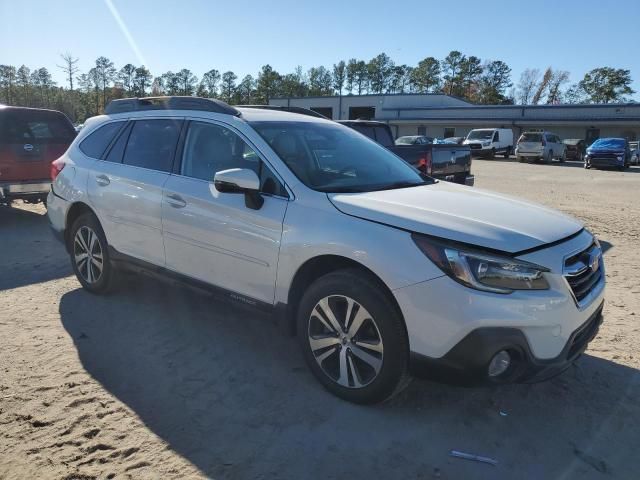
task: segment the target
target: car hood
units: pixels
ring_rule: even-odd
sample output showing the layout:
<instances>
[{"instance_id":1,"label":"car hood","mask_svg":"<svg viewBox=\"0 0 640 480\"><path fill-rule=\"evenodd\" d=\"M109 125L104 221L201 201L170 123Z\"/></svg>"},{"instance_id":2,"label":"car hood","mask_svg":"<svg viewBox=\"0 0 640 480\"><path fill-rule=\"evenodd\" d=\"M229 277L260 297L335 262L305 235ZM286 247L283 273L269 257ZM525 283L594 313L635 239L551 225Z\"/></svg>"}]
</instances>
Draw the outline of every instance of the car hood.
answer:
<instances>
[{"instance_id":1,"label":"car hood","mask_svg":"<svg viewBox=\"0 0 640 480\"><path fill-rule=\"evenodd\" d=\"M541 205L492 192L445 182L438 182L430 185L399 189L362 193L338 193L328 194L329 199L338 210L346 214L410 231L506 252L513 253L533 248L565 238L581 230L584 226L575 219Z\"/></svg>"}]
</instances>

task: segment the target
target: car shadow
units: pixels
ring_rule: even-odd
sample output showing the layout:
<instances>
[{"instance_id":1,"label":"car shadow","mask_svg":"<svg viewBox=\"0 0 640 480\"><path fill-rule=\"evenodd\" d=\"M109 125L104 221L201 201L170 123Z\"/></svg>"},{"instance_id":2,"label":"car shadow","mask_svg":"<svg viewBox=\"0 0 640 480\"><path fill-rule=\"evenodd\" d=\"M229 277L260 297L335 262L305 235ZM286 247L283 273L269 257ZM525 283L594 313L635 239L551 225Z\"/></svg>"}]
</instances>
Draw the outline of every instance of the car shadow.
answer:
<instances>
[{"instance_id":1,"label":"car shadow","mask_svg":"<svg viewBox=\"0 0 640 480\"><path fill-rule=\"evenodd\" d=\"M0 291L65 277L73 273L63 245L55 239L50 230L49 223L44 208L40 207L25 208L1 206L0 211L0 238L2 242L0 250Z\"/></svg>"},{"instance_id":2,"label":"car shadow","mask_svg":"<svg viewBox=\"0 0 640 480\"><path fill-rule=\"evenodd\" d=\"M135 276L124 277L115 295L95 296L79 289L64 294L59 307L62 324L74 342L82 365L93 378L134 412L167 446L190 462L209 478L433 478L549 478L590 477L612 472L620 478L632 478L636 462L637 433L640 428L637 399L640 394L640 374L634 369L587 354L566 373L544 384L468 389L415 380L403 393L383 405L368 407L349 404L326 393L308 370L294 339L283 336L267 316L233 306L173 284ZM447 455L451 448L491 456L500 461L497 467L452 458ZM521 460L522 449L533 451L531 463Z\"/></svg>"},{"instance_id":3,"label":"car shadow","mask_svg":"<svg viewBox=\"0 0 640 480\"><path fill-rule=\"evenodd\" d=\"M540 161L536 162L521 162L527 164L546 167L582 168L584 168L583 162L575 160L567 160L564 162L560 162L555 160L548 164ZM478 157L474 157L472 161L484 161L500 163L506 162L511 163L519 163L515 156L511 156L507 159L498 156L494 159ZM629 173L636 174L640 173L640 166L632 166L621 172L616 168L602 168L596 170L623 173Z\"/></svg>"},{"instance_id":4,"label":"car shadow","mask_svg":"<svg viewBox=\"0 0 640 480\"><path fill-rule=\"evenodd\" d=\"M613 248L613 244L605 240L599 239L597 240L599 241L602 251L602 252L606 254L609 250Z\"/></svg>"}]
</instances>

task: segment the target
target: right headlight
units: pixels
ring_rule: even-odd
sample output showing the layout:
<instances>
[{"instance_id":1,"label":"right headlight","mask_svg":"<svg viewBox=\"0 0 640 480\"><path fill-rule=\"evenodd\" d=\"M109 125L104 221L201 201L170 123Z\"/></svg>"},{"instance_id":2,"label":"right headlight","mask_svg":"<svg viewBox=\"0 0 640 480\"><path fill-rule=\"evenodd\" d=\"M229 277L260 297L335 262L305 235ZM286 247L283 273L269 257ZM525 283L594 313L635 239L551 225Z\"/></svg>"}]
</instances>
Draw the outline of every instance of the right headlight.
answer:
<instances>
[{"instance_id":1,"label":"right headlight","mask_svg":"<svg viewBox=\"0 0 640 480\"><path fill-rule=\"evenodd\" d=\"M484 291L507 294L517 290L544 290L550 288L543 274L549 271L547 268L510 257L479 252L472 249L450 245L419 234L413 234L412 238L420 250L445 273L456 281L468 287Z\"/></svg>"}]
</instances>

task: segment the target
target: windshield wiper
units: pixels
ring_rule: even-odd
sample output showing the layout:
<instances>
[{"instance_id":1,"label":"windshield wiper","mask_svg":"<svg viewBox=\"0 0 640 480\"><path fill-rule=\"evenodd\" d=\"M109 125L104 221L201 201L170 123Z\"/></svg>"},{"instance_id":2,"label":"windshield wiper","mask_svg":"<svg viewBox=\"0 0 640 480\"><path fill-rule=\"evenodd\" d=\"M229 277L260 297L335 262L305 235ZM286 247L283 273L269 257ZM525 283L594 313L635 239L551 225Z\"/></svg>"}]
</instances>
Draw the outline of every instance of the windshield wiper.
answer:
<instances>
[{"instance_id":1,"label":"windshield wiper","mask_svg":"<svg viewBox=\"0 0 640 480\"><path fill-rule=\"evenodd\" d=\"M407 188L426 185L430 183L426 182L416 183L412 181L400 181L398 182L392 183L376 189L374 190L387 190Z\"/></svg>"}]
</instances>

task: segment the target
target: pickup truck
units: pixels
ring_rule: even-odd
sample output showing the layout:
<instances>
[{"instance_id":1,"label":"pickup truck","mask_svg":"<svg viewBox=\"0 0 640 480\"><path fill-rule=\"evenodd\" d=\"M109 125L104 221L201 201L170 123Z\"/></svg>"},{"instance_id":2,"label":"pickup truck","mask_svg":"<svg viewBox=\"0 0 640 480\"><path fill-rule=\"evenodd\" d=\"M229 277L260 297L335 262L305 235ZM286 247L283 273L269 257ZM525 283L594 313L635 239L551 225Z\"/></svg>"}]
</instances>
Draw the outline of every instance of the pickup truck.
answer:
<instances>
[{"instance_id":1,"label":"pickup truck","mask_svg":"<svg viewBox=\"0 0 640 480\"><path fill-rule=\"evenodd\" d=\"M20 199L28 203L45 202L50 189L51 179L50 174L52 162L63 154L76 136L72 123L63 113L52 110L19 107L1 106L0 111L0 204L10 204L15 200Z\"/></svg>"},{"instance_id":2,"label":"pickup truck","mask_svg":"<svg viewBox=\"0 0 640 480\"><path fill-rule=\"evenodd\" d=\"M425 174L435 178L456 183L470 185L474 185L474 177L471 173L471 152L469 146L453 144L395 144L391 129L388 124L382 122L367 120L342 120L338 122L361 133L385 147Z\"/></svg>"}]
</instances>

